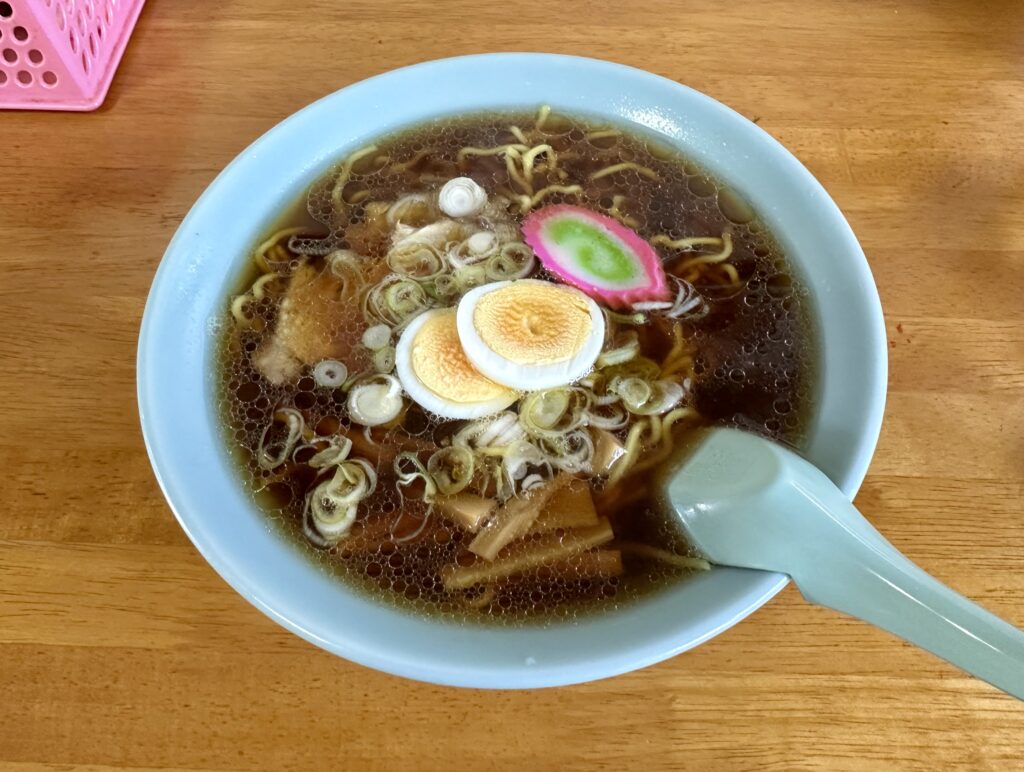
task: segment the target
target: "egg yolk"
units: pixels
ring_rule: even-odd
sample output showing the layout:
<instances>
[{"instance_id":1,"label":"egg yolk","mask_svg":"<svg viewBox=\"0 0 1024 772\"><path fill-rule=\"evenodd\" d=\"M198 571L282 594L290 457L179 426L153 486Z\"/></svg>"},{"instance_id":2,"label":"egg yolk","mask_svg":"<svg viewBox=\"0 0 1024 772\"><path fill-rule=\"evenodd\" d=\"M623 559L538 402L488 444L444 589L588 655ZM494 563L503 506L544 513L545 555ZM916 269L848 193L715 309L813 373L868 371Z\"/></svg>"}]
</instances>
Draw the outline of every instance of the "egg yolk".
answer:
<instances>
[{"instance_id":1,"label":"egg yolk","mask_svg":"<svg viewBox=\"0 0 1024 772\"><path fill-rule=\"evenodd\" d=\"M580 352L592 331L592 322L587 302L579 293L556 286L532 282L514 283L479 298L473 311L473 325L484 344L491 350L515 364L532 365L554 364L568 360Z\"/></svg>"},{"instance_id":2,"label":"egg yolk","mask_svg":"<svg viewBox=\"0 0 1024 772\"><path fill-rule=\"evenodd\" d=\"M425 322L413 341L411 349L411 369L421 383L440 397L449 401L462 403L483 402L509 395L511 390L492 381L475 369L466 356L458 336L455 309L436 314Z\"/></svg>"}]
</instances>

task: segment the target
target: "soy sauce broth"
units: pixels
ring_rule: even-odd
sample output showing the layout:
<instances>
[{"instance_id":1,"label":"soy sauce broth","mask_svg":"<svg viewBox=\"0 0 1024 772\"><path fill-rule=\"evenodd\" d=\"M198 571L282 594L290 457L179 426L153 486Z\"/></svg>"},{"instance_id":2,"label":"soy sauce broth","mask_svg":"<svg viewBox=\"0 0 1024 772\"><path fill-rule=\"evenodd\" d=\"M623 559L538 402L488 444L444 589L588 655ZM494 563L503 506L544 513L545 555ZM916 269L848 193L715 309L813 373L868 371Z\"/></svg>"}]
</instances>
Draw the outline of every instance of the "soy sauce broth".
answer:
<instances>
[{"instance_id":1,"label":"soy sauce broth","mask_svg":"<svg viewBox=\"0 0 1024 772\"><path fill-rule=\"evenodd\" d=\"M557 170L542 170L538 184L582 185L580 194L550 193L541 204L572 203L625 219L644 239L731 235L735 281L718 265L703 266L692 281L709 309L705 317L683 320L681 330L693 353L686 402L700 414L674 428L678 445L700 425L735 425L801 448L814 404L816 341L810 325L808 291L767 228L738 196L688 159L624 128L553 115L536 136L558 154ZM318 477L300 455L282 468L267 471L256 462L260 442L281 406L297 409L316 435L364 433L348 419L343 391L317 385L307 366L289 383L272 384L260 373L253 359L278 324L280 298L269 295L249 305L256 324L240 331L229 316L221 339L216 378L226 443L237 460L240 483L250 490L258 508L314 561L349 586L411 611L467 622L493 624L558 621L627 604L685 579L691 571L641 554L624 552L621 576L553 578L551 568L543 566L487 589L453 593L444 589L440 576L445 566L467 562L466 544L473 537L439 516L421 528L427 505L401 497L386 471L397 445L426 452L451 436L461 422L440 420L411 405L399 430L371 431L372 445L357 440L355 451L380 448L378 490L362 509L349 536L324 550L311 545L302 528L304 497ZM330 249L352 249L372 261L384 261L389 242L375 238L368 225L371 202L392 202L412 192L433 192L454 176L471 176L493 197L503 190L515 195L515 185L500 155L473 155L459 161L459 151L467 147L490 148L518 141L509 127L535 127L534 113L490 114L430 122L377 141L375 153L353 164L344 187L335 192L338 168L312 186L265 235L293 227L299 232L279 244L274 256L286 275L304 262L319 269ZM599 478L588 481L619 542L639 543L683 557L692 553L649 487L654 469L607 487ZM642 354L660 363L674 345L670 325L653 317L637 328ZM368 324L355 312L335 325L333 333L358 340ZM688 252L658 246L667 272L702 251ZM246 292L263 272L250 262L238 279L232 298ZM595 171L626 163L621 171L590 181ZM655 179L637 170L632 164L655 172Z\"/></svg>"}]
</instances>

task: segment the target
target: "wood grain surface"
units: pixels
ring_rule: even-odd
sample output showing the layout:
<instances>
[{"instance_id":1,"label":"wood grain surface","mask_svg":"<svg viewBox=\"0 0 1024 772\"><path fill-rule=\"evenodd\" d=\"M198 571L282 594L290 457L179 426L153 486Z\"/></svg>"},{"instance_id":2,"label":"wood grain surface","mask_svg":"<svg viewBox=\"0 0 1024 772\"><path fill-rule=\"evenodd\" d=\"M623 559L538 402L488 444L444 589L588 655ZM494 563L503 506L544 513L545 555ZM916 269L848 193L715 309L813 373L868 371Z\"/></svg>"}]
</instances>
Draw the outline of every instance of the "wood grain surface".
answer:
<instances>
[{"instance_id":1,"label":"wood grain surface","mask_svg":"<svg viewBox=\"0 0 1024 772\"><path fill-rule=\"evenodd\" d=\"M406 682L338 660L286 632L250 606L213 573L177 526L150 472L137 421L134 379L136 336L149 283L172 232L200 192L238 151L287 115L328 92L397 66L461 53L529 49L604 57L653 71L702 90L750 117L790 148L829 189L862 241L881 291L890 340L890 391L881 443L857 503L876 525L923 567L1016 624L1024 624L1024 5L1018 2L682 2L385 0L150 0L104 107L94 114L0 113L0 768L14 770L193 770L266 769L437 770L546 769L851 770L1024 769L1024 706L882 632L805 603L792 587L746 622L692 652L641 672L578 687L528 693L463 691Z\"/></svg>"}]
</instances>

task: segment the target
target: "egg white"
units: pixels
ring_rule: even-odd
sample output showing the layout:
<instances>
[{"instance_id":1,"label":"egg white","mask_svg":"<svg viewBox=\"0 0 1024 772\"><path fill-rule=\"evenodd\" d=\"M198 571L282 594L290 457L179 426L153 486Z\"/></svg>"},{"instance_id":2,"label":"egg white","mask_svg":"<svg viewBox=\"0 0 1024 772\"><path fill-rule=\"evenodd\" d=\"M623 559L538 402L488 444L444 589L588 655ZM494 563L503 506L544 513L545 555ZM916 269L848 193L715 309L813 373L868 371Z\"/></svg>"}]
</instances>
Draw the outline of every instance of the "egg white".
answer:
<instances>
[{"instance_id":1,"label":"egg white","mask_svg":"<svg viewBox=\"0 0 1024 772\"><path fill-rule=\"evenodd\" d=\"M604 345L605 327L604 315L599 306L588 296L574 288L560 284L554 286L576 293L585 300L591 321L590 333L580 350L574 355L558 362L543 364L523 364L511 360L489 347L481 337L475 326L473 317L477 302L486 295L518 281L553 284L533 279L520 279L485 284L466 293L459 302L456 320L459 337L468 359L475 368L495 382L520 391L532 391L566 385L575 382L591 370Z\"/></svg>"}]
</instances>

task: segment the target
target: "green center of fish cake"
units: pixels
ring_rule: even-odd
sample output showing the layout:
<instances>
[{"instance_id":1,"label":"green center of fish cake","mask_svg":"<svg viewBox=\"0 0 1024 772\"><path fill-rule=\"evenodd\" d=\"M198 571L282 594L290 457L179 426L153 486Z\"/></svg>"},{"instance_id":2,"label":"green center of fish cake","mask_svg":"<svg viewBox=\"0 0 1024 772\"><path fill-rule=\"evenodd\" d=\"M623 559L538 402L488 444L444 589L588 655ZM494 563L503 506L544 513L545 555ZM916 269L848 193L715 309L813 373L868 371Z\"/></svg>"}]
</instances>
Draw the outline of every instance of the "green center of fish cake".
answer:
<instances>
[{"instance_id":1,"label":"green center of fish cake","mask_svg":"<svg viewBox=\"0 0 1024 772\"><path fill-rule=\"evenodd\" d=\"M554 245L572 254L578 266L599 280L612 283L623 283L635 278L637 268L636 263L626 252L619 243L600 228L574 219L556 219L548 226L548 233Z\"/></svg>"}]
</instances>

